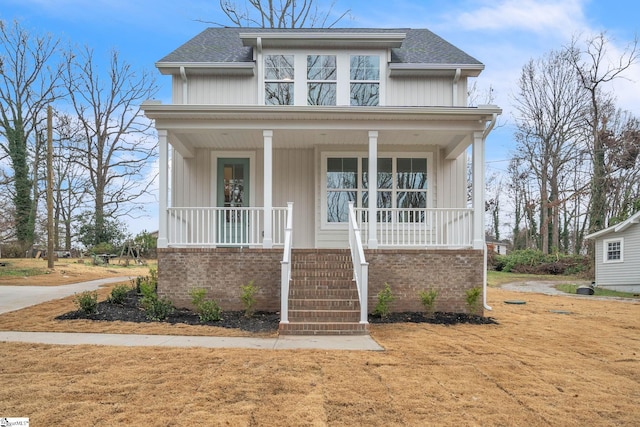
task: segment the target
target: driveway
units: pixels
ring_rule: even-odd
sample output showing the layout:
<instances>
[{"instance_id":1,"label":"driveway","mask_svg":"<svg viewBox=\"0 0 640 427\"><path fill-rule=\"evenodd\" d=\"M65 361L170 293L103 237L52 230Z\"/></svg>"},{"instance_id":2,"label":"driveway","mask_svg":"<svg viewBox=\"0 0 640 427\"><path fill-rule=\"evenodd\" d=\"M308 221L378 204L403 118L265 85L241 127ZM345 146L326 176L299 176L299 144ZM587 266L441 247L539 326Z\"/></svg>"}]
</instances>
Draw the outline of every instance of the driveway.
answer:
<instances>
[{"instance_id":1,"label":"driveway","mask_svg":"<svg viewBox=\"0 0 640 427\"><path fill-rule=\"evenodd\" d=\"M95 280L73 284L57 286L0 286L0 314L21 309L33 305L56 299L60 299L74 294L97 289L102 286L113 283L128 281L130 277L126 276L124 277L115 277Z\"/></svg>"}]
</instances>

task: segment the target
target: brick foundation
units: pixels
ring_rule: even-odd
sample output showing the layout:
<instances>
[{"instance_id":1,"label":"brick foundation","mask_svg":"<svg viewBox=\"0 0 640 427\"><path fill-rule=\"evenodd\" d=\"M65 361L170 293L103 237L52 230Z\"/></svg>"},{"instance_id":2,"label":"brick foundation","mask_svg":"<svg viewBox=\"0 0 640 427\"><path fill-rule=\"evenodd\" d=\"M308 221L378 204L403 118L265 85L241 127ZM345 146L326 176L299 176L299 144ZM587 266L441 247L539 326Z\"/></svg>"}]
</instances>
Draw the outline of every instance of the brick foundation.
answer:
<instances>
[{"instance_id":1,"label":"brick foundation","mask_svg":"<svg viewBox=\"0 0 640 427\"><path fill-rule=\"evenodd\" d=\"M240 310L244 308L240 300L241 286L248 284L252 279L258 288L256 310L276 312L280 310L280 274L283 249L214 248L158 248L158 294L162 297L168 297L178 307L192 308L190 292L192 288L203 288L207 290L207 299L215 299L224 311Z\"/></svg>"},{"instance_id":2,"label":"brick foundation","mask_svg":"<svg viewBox=\"0 0 640 427\"><path fill-rule=\"evenodd\" d=\"M446 312L467 312L465 291L483 285L483 252L478 250L382 250L365 250L365 257L369 264L369 312L373 312L376 305L378 292L384 288L385 282L389 283L393 295L396 299L390 306L392 312L419 311L423 310L418 294L421 290L437 289L438 293L435 303L435 310Z\"/></svg>"},{"instance_id":3,"label":"brick foundation","mask_svg":"<svg viewBox=\"0 0 640 427\"><path fill-rule=\"evenodd\" d=\"M258 288L256 310L280 311L280 276L283 249L210 248L158 248L158 294L170 298L177 307L192 308L189 292L194 288L207 288L207 298L215 299L223 310L243 310L240 298L240 287L253 279ZM388 282L396 299L390 306L392 311L396 312L424 310L417 293L422 290L438 289L435 307L436 311L457 312L466 312L465 291L477 287L482 287L483 271L483 252L476 250L365 250L365 256L369 264L369 312L373 311L377 302L377 294Z\"/></svg>"}]
</instances>

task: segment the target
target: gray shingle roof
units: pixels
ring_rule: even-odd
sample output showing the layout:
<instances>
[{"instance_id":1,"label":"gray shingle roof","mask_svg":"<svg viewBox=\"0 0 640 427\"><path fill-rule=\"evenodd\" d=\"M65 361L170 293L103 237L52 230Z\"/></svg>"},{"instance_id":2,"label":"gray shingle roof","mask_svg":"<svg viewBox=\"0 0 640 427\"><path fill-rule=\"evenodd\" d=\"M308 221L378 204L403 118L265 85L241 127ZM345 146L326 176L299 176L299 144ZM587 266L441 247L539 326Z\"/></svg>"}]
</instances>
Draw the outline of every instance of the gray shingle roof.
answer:
<instances>
[{"instance_id":1,"label":"gray shingle roof","mask_svg":"<svg viewBox=\"0 0 640 427\"><path fill-rule=\"evenodd\" d=\"M427 29L372 29L368 28L296 29L229 28L208 28L163 58L158 62L167 63L195 63L212 62L216 63L235 62L249 62L253 60L252 47L244 46L239 36L240 32L286 32L294 34L298 32L341 32L364 33L406 33L406 38L400 48L392 48L391 57L392 63L461 64L481 64L480 62Z\"/></svg>"}]
</instances>

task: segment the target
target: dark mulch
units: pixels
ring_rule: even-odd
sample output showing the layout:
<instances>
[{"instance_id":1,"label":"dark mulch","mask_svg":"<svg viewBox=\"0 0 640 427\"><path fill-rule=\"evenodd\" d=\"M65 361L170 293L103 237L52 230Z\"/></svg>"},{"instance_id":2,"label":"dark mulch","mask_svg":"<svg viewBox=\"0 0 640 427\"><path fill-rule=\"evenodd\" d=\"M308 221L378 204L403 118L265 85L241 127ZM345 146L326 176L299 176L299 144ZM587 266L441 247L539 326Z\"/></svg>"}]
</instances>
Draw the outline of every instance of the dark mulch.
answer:
<instances>
[{"instance_id":1,"label":"dark mulch","mask_svg":"<svg viewBox=\"0 0 640 427\"><path fill-rule=\"evenodd\" d=\"M387 316L383 318L379 316L369 315L369 322L373 324L398 323L423 323L447 325L464 324L486 325L489 324L499 324L496 320L490 317L485 317L471 314L444 312L436 312L431 316L425 316L425 314L420 312L402 312L400 313L391 313Z\"/></svg>"},{"instance_id":2,"label":"dark mulch","mask_svg":"<svg viewBox=\"0 0 640 427\"><path fill-rule=\"evenodd\" d=\"M175 309L164 322L172 324L206 325L237 329L252 332L277 332L280 319L279 313L269 312L256 312L252 317L246 317L243 311L223 311L221 320L212 322L201 322L197 314L189 309ZM98 303L97 313L89 314L79 310L66 313L57 317L56 320L68 320L81 319L102 321L155 322L146 317L144 310L140 306L140 296L133 290L128 293L123 304L116 304L105 301ZM383 319L378 316L370 315L369 322L373 324L390 323L423 323L453 325L462 323L473 324L498 324L493 318L484 317L459 313L452 313L436 312L432 317L425 317L423 313L415 312L406 312L402 313L391 313Z\"/></svg>"}]
</instances>

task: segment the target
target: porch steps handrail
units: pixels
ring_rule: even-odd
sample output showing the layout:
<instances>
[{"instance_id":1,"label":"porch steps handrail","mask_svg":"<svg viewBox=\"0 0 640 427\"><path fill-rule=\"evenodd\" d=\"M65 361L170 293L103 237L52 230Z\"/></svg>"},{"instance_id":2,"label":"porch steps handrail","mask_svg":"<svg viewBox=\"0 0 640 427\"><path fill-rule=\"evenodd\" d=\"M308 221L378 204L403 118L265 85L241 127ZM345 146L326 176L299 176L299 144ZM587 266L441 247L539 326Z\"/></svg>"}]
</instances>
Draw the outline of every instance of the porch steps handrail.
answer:
<instances>
[{"instance_id":1,"label":"porch steps handrail","mask_svg":"<svg viewBox=\"0 0 640 427\"><path fill-rule=\"evenodd\" d=\"M432 247L453 248L470 247L473 243L473 209L469 208L377 208L377 242L379 247ZM355 208L356 218L359 222L363 241L369 241L368 230L370 229L366 225L369 221L367 208Z\"/></svg>"},{"instance_id":2,"label":"porch steps handrail","mask_svg":"<svg viewBox=\"0 0 640 427\"><path fill-rule=\"evenodd\" d=\"M167 211L167 239L170 246L254 246L262 245L263 241L262 229L264 225L264 207L169 207ZM273 207L272 212L272 224L273 246L283 246L287 207Z\"/></svg>"},{"instance_id":3,"label":"porch steps handrail","mask_svg":"<svg viewBox=\"0 0 640 427\"><path fill-rule=\"evenodd\" d=\"M354 279L356 283L358 291L361 312L360 319L361 324L368 324L368 264L365 259L360 230L358 225L354 206L353 202L349 202L349 243L354 271Z\"/></svg>"},{"instance_id":4,"label":"porch steps handrail","mask_svg":"<svg viewBox=\"0 0 640 427\"><path fill-rule=\"evenodd\" d=\"M289 323L288 318L288 310L289 288L291 277L291 260L292 240L293 210L293 203L288 201L286 211L286 224L284 232L284 245L283 258L281 262L281 319L280 323Z\"/></svg>"}]
</instances>

